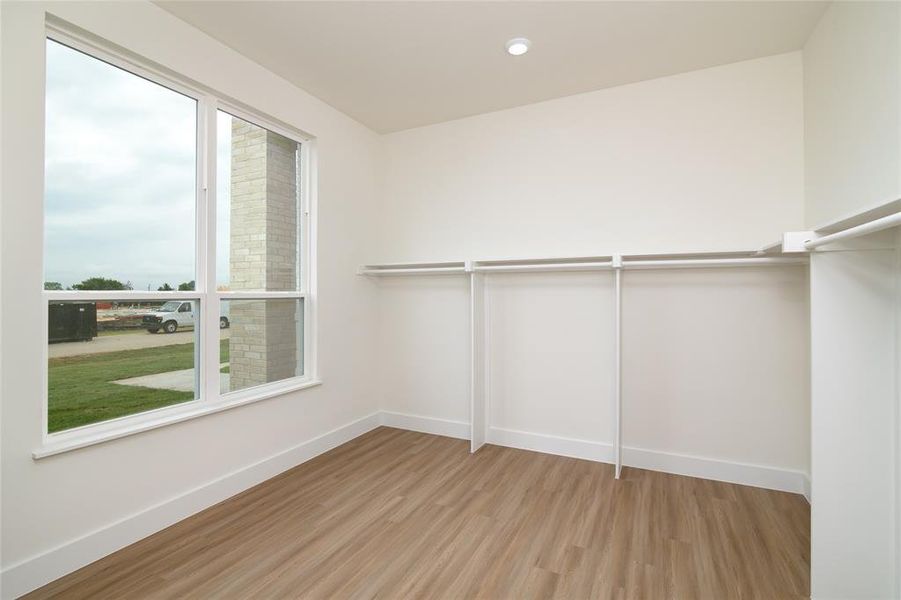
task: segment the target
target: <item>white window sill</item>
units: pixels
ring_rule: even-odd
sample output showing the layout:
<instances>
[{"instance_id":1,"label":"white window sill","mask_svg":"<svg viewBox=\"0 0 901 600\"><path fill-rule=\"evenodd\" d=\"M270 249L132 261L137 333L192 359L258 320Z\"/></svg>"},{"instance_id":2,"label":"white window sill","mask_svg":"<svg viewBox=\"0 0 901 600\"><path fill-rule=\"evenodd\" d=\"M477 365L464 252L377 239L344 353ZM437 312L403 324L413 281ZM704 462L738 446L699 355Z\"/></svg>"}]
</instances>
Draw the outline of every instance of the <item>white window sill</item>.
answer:
<instances>
[{"instance_id":1,"label":"white window sill","mask_svg":"<svg viewBox=\"0 0 901 600\"><path fill-rule=\"evenodd\" d=\"M43 445L32 453L32 457L36 460L106 442L237 407L246 405L292 392L322 385L319 379L300 379L265 385L237 392L214 403L197 400L183 404L160 409L88 426L67 432L63 432L46 436Z\"/></svg>"}]
</instances>

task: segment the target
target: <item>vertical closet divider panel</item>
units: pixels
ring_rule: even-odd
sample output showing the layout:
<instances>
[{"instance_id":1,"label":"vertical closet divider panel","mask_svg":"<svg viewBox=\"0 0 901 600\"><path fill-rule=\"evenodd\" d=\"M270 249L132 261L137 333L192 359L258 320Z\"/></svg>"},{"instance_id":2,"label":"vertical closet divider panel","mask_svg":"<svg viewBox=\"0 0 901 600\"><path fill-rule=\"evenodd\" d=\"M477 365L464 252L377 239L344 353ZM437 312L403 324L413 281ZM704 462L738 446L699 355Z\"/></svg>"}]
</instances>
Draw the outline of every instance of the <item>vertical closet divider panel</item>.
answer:
<instances>
[{"instance_id":1,"label":"vertical closet divider panel","mask_svg":"<svg viewBox=\"0 0 901 600\"><path fill-rule=\"evenodd\" d=\"M466 263L470 279L470 333L471 355L470 381L471 385L470 398L471 453L475 453L486 443L488 427L488 392L489 388L488 349L488 303L485 291L484 275L473 270L470 263Z\"/></svg>"},{"instance_id":2,"label":"vertical closet divider panel","mask_svg":"<svg viewBox=\"0 0 901 600\"><path fill-rule=\"evenodd\" d=\"M614 371L614 405L615 409L614 426L614 453L615 479L620 479L622 467L622 340L622 270L623 264L621 255L615 255L611 258L614 275L614 342L615 346L614 351L615 360Z\"/></svg>"},{"instance_id":3,"label":"vertical closet divider panel","mask_svg":"<svg viewBox=\"0 0 901 600\"><path fill-rule=\"evenodd\" d=\"M901 592L901 504L896 480L901 462L898 439L899 375L898 317L901 305L898 247L901 219L901 200L895 200L841 219L809 232L787 232L783 246L810 250L811 373L811 590L814 597L852 597L897 598Z\"/></svg>"}]
</instances>

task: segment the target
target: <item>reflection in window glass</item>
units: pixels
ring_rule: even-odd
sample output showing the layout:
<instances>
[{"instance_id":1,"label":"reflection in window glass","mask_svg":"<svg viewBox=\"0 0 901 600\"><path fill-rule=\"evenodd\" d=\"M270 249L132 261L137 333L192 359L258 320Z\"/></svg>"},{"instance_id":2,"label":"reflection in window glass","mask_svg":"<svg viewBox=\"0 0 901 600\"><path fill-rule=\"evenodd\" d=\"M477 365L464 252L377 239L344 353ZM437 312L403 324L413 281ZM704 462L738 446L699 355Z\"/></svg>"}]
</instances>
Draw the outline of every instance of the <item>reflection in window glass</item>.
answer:
<instances>
[{"instance_id":1,"label":"reflection in window glass","mask_svg":"<svg viewBox=\"0 0 901 600\"><path fill-rule=\"evenodd\" d=\"M222 302L222 318L227 319L228 327L220 329L220 343L228 345L228 361L220 365L220 392L225 393L303 375L303 334L304 320L302 299L268 299L264 300L231 300Z\"/></svg>"},{"instance_id":2,"label":"reflection in window glass","mask_svg":"<svg viewBox=\"0 0 901 600\"><path fill-rule=\"evenodd\" d=\"M46 88L45 225L45 288L95 290L171 290L183 285L193 288L194 260L197 101L56 42L47 39Z\"/></svg>"},{"instance_id":3,"label":"reflection in window glass","mask_svg":"<svg viewBox=\"0 0 901 600\"><path fill-rule=\"evenodd\" d=\"M48 429L50 433L176 404L197 398L198 379L195 366L199 363L194 322L199 316L197 301L131 301L50 301L48 313ZM220 347L222 361L227 362L228 344L226 340Z\"/></svg>"},{"instance_id":4,"label":"reflection in window glass","mask_svg":"<svg viewBox=\"0 0 901 600\"><path fill-rule=\"evenodd\" d=\"M301 148L297 142L221 111L217 118L217 287L221 290L290 291L299 289L300 275L300 187L299 183Z\"/></svg>"}]
</instances>

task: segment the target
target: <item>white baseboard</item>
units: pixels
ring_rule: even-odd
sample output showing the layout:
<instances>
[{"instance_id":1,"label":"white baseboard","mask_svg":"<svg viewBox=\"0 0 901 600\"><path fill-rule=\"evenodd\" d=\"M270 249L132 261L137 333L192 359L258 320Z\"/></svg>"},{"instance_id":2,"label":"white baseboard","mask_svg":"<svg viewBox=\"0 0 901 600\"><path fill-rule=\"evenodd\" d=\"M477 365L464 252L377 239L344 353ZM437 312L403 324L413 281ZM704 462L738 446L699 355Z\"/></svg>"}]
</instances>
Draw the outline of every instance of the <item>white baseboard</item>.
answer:
<instances>
[{"instance_id":1,"label":"white baseboard","mask_svg":"<svg viewBox=\"0 0 901 600\"><path fill-rule=\"evenodd\" d=\"M809 499L809 479L807 474L797 471L766 466L741 463L631 447L623 447L623 466L632 467L700 478L801 494ZM488 443L540 452L608 463L614 463L613 444L586 440L491 427L488 433Z\"/></svg>"},{"instance_id":2,"label":"white baseboard","mask_svg":"<svg viewBox=\"0 0 901 600\"><path fill-rule=\"evenodd\" d=\"M487 443L491 444L589 460L611 464L614 460L613 444L544 434L540 434L515 430L490 427L487 436Z\"/></svg>"},{"instance_id":3,"label":"white baseboard","mask_svg":"<svg viewBox=\"0 0 901 600\"><path fill-rule=\"evenodd\" d=\"M468 422L428 417L388 411L380 411L380 423L385 426L413 431L469 440L470 436L470 426Z\"/></svg>"},{"instance_id":4,"label":"white baseboard","mask_svg":"<svg viewBox=\"0 0 901 600\"><path fill-rule=\"evenodd\" d=\"M629 447L623 447L623 462L624 466L744 485L800 494L805 494L808 479L807 474L794 470L701 457Z\"/></svg>"},{"instance_id":5,"label":"white baseboard","mask_svg":"<svg viewBox=\"0 0 901 600\"><path fill-rule=\"evenodd\" d=\"M623 447L623 465L631 467L800 494L810 501L810 483L808 474L794 470L631 447ZM587 440L501 428L492 427L488 429L487 442L491 444L607 463L614 463L613 444ZM469 423L422 416L382 411L381 424L388 426L469 440Z\"/></svg>"},{"instance_id":6,"label":"white baseboard","mask_svg":"<svg viewBox=\"0 0 901 600\"><path fill-rule=\"evenodd\" d=\"M380 426L380 413L376 413L347 424L266 459L235 471L142 511L37 555L4 568L0 576L0 585L3 600L15 598L80 568L281 473Z\"/></svg>"}]
</instances>

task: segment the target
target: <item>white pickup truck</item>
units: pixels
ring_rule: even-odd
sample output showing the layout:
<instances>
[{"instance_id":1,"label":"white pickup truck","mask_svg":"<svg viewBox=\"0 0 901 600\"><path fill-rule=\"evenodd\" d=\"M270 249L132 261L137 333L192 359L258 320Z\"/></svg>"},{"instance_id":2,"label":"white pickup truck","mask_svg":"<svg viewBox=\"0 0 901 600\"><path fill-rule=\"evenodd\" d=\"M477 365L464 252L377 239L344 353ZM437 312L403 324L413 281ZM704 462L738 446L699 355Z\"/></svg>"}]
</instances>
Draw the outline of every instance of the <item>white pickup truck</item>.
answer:
<instances>
[{"instance_id":1,"label":"white pickup truck","mask_svg":"<svg viewBox=\"0 0 901 600\"><path fill-rule=\"evenodd\" d=\"M149 333L156 333L161 330L166 333L174 333L180 328L194 328L193 302L189 301L168 301L153 312L143 315L142 325ZM220 329L228 328L230 323L227 315L221 315L219 323Z\"/></svg>"}]
</instances>

